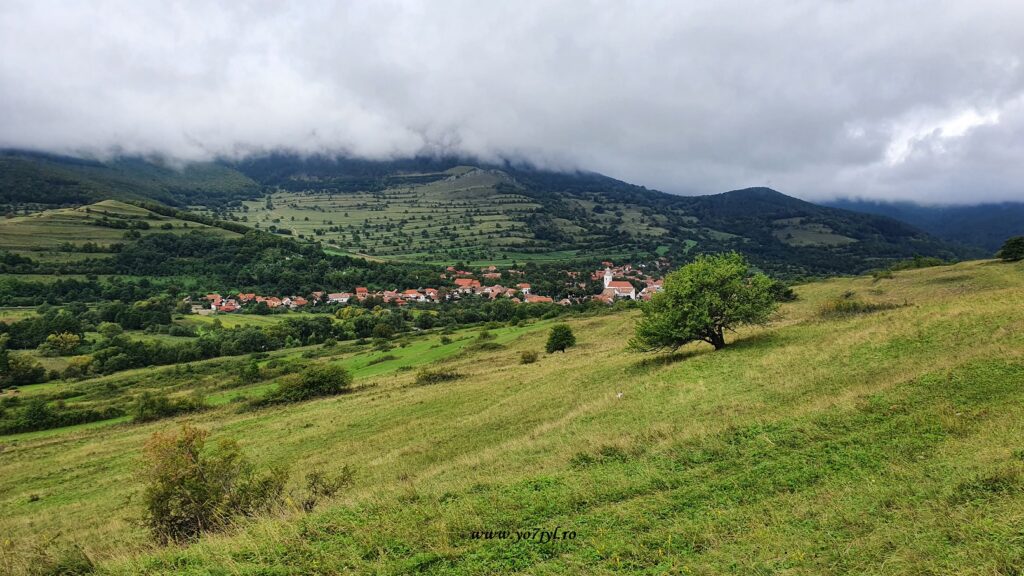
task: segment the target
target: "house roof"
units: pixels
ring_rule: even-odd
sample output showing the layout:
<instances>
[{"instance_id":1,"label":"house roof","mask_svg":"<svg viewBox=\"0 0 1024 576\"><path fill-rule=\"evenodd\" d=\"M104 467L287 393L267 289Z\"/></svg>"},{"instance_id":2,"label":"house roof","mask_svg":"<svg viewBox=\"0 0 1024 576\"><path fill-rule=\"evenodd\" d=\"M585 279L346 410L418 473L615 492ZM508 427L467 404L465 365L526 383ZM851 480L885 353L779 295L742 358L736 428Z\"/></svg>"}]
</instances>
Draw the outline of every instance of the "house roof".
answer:
<instances>
[{"instance_id":1,"label":"house roof","mask_svg":"<svg viewBox=\"0 0 1024 576\"><path fill-rule=\"evenodd\" d=\"M608 283L607 288L620 289L631 290L635 290L632 284L626 281L612 281Z\"/></svg>"}]
</instances>

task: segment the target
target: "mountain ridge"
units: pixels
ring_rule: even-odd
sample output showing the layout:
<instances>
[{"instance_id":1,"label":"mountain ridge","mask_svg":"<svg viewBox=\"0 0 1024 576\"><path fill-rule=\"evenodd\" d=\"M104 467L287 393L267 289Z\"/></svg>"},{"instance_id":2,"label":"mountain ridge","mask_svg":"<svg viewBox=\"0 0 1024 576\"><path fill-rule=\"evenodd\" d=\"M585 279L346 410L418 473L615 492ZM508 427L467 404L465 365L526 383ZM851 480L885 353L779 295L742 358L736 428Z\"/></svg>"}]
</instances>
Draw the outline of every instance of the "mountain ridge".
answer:
<instances>
[{"instance_id":1,"label":"mountain ridge","mask_svg":"<svg viewBox=\"0 0 1024 576\"><path fill-rule=\"evenodd\" d=\"M387 260L444 263L620 259L640 262L663 256L681 262L698 252L741 251L763 269L788 277L857 273L918 255L950 260L981 255L978 250L943 242L916 228L896 220L807 202L766 187L744 188L707 196L678 196L624 182L595 172L553 172L512 163L484 163L465 158L410 158L380 161L278 154L176 169L135 158L125 158L107 163L9 152L0 155L0 202L15 206L48 199L54 204L95 202L98 197L154 201L177 206L203 205L212 216L330 246L339 251Z\"/></svg>"},{"instance_id":2,"label":"mountain ridge","mask_svg":"<svg viewBox=\"0 0 1024 576\"><path fill-rule=\"evenodd\" d=\"M1024 202L985 203L967 206L949 205L930 206L911 202L886 202L850 199L838 199L824 204L830 206L852 211L885 216L905 222L944 240L982 248L990 254L996 252L1007 238L1024 234Z\"/></svg>"}]
</instances>

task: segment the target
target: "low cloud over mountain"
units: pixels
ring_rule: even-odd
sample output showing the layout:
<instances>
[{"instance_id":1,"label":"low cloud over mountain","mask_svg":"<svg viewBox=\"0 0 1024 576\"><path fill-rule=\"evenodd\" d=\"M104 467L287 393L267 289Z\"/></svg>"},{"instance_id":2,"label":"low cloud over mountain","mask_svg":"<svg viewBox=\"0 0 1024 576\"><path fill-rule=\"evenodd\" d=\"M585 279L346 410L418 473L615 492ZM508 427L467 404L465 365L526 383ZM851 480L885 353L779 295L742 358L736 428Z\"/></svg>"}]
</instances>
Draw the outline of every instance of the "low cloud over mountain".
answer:
<instances>
[{"instance_id":1,"label":"low cloud over mountain","mask_svg":"<svg viewBox=\"0 0 1024 576\"><path fill-rule=\"evenodd\" d=\"M79 154L156 154L182 160L243 156L276 149L382 158L437 152L526 160L546 168L585 168L679 194L709 193L749 185L768 185L810 200L844 197L962 203L1024 199L1024 33L1024 4L1010 1L942 2L718 2L701 5L665 1L631 5L615 2L374 2L238 3L117 1L80 3L16 0L0 4L0 146Z\"/></svg>"}]
</instances>

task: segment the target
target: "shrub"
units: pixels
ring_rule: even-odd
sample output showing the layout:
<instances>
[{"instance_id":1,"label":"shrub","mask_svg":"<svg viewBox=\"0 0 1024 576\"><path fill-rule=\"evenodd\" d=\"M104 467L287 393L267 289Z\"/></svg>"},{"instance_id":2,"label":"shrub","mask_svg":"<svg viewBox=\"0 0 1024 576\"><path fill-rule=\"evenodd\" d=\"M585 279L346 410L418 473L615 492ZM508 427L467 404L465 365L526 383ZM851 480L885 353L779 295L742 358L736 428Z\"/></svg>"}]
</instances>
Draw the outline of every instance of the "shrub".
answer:
<instances>
[{"instance_id":1,"label":"shrub","mask_svg":"<svg viewBox=\"0 0 1024 576\"><path fill-rule=\"evenodd\" d=\"M262 377L259 364L254 360L240 367L237 378L240 384L252 384L260 381Z\"/></svg>"},{"instance_id":2,"label":"shrub","mask_svg":"<svg viewBox=\"0 0 1024 576\"><path fill-rule=\"evenodd\" d=\"M263 399L262 403L287 403L305 401L313 398L329 396L340 394L346 391L351 387L353 380L351 374L341 366L327 364L311 366L302 372L298 378L281 383L276 389Z\"/></svg>"},{"instance_id":3,"label":"shrub","mask_svg":"<svg viewBox=\"0 0 1024 576\"><path fill-rule=\"evenodd\" d=\"M552 327L546 346L546 351L549 353L560 351L564 352L568 348L574 346L576 342L575 337L570 327L565 324L559 324Z\"/></svg>"},{"instance_id":4,"label":"shrub","mask_svg":"<svg viewBox=\"0 0 1024 576\"><path fill-rule=\"evenodd\" d=\"M875 270L872 274L873 281L877 282L883 279L890 279L894 277L893 271L888 269L883 270Z\"/></svg>"},{"instance_id":5,"label":"shrub","mask_svg":"<svg viewBox=\"0 0 1024 576\"><path fill-rule=\"evenodd\" d=\"M121 325L113 322L101 322L97 328L97 330L105 339L112 339L123 333L123 329Z\"/></svg>"},{"instance_id":6,"label":"shrub","mask_svg":"<svg viewBox=\"0 0 1024 576\"><path fill-rule=\"evenodd\" d=\"M538 354L534 351L528 351L523 351L520 356L520 364L530 364L536 362L538 358Z\"/></svg>"},{"instance_id":7,"label":"shrub","mask_svg":"<svg viewBox=\"0 0 1024 576\"><path fill-rule=\"evenodd\" d=\"M439 340L440 344L445 345L452 343L452 339L447 335L443 335Z\"/></svg>"},{"instance_id":8,"label":"shrub","mask_svg":"<svg viewBox=\"0 0 1024 576\"><path fill-rule=\"evenodd\" d=\"M7 354L6 366L0 366L0 388L30 384L41 382L45 379L46 372L42 365L36 360L26 354Z\"/></svg>"},{"instance_id":9,"label":"shrub","mask_svg":"<svg viewBox=\"0 0 1024 576\"><path fill-rule=\"evenodd\" d=\"M153 394L149 392L143 392L136 401L132 410L132 417L134 422L147 422L169 417L182 413L195 412L207 408L205 401L202 397L198 395L172 398L166 394Z\"/></svg>"},{"instance_id":10,"label":"shrub","mask_svg":"<svg viewBox=\"0 0 1024 576\"><path fill-rule=\"evenodd\" d=\"M890 266L890 270L896 271L918 269L945 265L948 263L940 258L932 257L923 257L918 255L911 259L897 262Z\"/></svg>"},{"instance_id":11,"label":"shrub","mask_svg":"<svg viewBox=\"0 0 1024 576\"><path fill-rule=\"evenodd\" d=\"M75 545L40 550L31 559L27 572L31 576L80 576L94 573L95 566L92 560L82 549Z\"/></svg>"},{"instance_id":12,"label":"shrub","mask_svg":"<svg viewBox=\"0 0 1024 576\"><path fill-rule=\"evenodd\" d=\"M82 378L89 374L92 362L92 356L75 356L70 359L68 364L61 376L66 379L75 379Z\"/></svg>"},{"instance_id":13,"label":"shrub","mask_svg":"<svg viewBox=\"0 0 1024 576\"><path fill-rule=\"evenodd\" d=\"M837 318L870 313L877 311L897 308L897 304L885 303L874 303L868 302L856 297L851 293L827 300L819 306L819 315L824 318Z\"/></svg>"},{"instance_id":14,"label":"shrub","mask_svg":"<svg viewBox=\"0 0 1024 576\"><path fill-rule=\"evenodd\" d=\"M1024 236L1018 236L1007 239L999 251L996 256L1004 261L1017 261L1024 260Z\"/></svg>"},{"instance_id":15,"label":"shrub","mask_svg":"<svg viewBox=\"0 0 1024 576\"><path fill-rule=\"evenodd\" d=\"M384 362L398 359L398 357L394 355L390 354L386 354L370 360L367 362L367 366L382 363Z\"/></svg>"},{"instance_id":16,"label":"shrub","mask_svg":"<svg viewBox=\"0 0 1024 576\"><path fill-rule=\"evenodd\" d=\"M434 370L424 369L418 372L414 383L419 386L436 384L443 382L455 380L461 378L461 374L453 370L447 369L438 369Z\"/></svg>"},{"instance_id":17,"label":"shrub","mask_svg":"<svg viewBox=\"0 0 1024 576\"><path fill-rule=\"evenodd\" d=\"M192 540L204 532L222 529L239 517L250 516L269 510L280 503L287 474L281 469L258 475L254 465L244 456L236 442L226 439L207 449L207 430L184 425L179 432L155 433L144 446L142 466L139 475L144 484L143 499L144 510L143 523L155 539L162 544Z\"/></svg>"},{"instance_id":18,"label":"shrub","mask_svg":"<svg viewBox=\"0 0 1024 576\"><path fill-rule=\"evenodd\" d=\"M81 337L76 334L65 332L57 334L50 334L43 343L37 347L43 356L67 356L71 355L78 349L81 344Z\"/></svg>"},{"instance_id":19,"label":"shrub","mask_svg":"<svg viewBox=\"0 0 1024 576\"><path fill-rule=\"evenodd\" d=\"M344 465L336 475L332 477L320 470L315 470L306 474L306 481L305 492L299 500L304 511L309 512L313 510L321 499L334 497L342 489L353 484L354 472L348 465Z\"/></svg>"},{"instance_id":20,"label":"shrub","mask_svg":"<svg viewBox=\"0 0 1024 576\"><path fill-rule=\"evenodd\" d=\"M195 327L186 325L174 324L169 327L167 332L169 336L184 337L195 337L197 334Z\"/></svg>"}]
</instances>

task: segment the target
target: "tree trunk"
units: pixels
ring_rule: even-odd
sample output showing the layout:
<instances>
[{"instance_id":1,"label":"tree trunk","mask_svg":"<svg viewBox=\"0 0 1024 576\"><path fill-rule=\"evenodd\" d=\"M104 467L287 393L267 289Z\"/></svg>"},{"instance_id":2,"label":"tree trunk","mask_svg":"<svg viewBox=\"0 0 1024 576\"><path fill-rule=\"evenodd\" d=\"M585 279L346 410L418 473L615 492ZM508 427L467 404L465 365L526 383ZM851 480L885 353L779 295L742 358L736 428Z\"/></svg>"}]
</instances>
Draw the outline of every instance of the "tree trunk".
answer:
<instances>
[{"instance_id":1,"label":"tree trunk","mask_svg":"<svg viewBox=\"0 0 1024 576\"><path fill-rule=\"evenodd\" d=\"M709 341L714 347L717 350L724 348L726 344L723 331L719 330L715 330L711 332L709 337Z\"/></svg>"}]
</instances>

